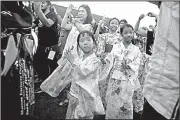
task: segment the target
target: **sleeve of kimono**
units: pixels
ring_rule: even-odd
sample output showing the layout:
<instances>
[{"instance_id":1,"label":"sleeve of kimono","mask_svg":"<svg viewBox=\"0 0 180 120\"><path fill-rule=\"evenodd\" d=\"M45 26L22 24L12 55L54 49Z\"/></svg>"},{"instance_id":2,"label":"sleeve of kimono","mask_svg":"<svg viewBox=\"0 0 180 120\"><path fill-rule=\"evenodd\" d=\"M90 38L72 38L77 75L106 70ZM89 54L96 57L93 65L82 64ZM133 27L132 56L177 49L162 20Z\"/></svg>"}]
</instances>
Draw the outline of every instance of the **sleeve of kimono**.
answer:
<instances>
[{"instance_id":1,"label":"sleeve of kimono","mask_svg":"<svg viewBox=\"0 0 180 120\"><path fill-rule=\"evenodd\" d=\"M117 48L118 50L117 45L116 43L113 47L111 52L107 54L107 55L105 59L106 63L108 63L113 64L115 57L114 52L115 54L115 52Z\"/></svg>"},{"instance_id":2,"label":"sleeve of kimono","mask_svg":"<svg viewBox=\"0 0 180 120\"><path fill-rule=\"evenodd\" d=\"M140 65L141 53L139 49L136 49L136 55L133 61L128 64L128 65L133 72L138 72L138 70Z\"/></svg>"},{"instance_id":3,"label":"sleeve of kimono","mask_svg":"<svg viewBox=\"0 0 180 120\"><path fill-rule=\"evenodd\" d=\"M114 57L115 59L114 54L114 50L115 52L114 45L113 48L111 52L107 54L106 58L105 59L106 64L105 68L101 71L100 80L100 81L106 79L107 78L109 74L111 69L112 69L114 62Z\"/></svg>"},{"instance_id":4,"label":"sleeve of kimono","mask_svg":"<svg viewBox=\"0 0 180 120\"><path fill-rule=\"evenodd\" d=\"M139 49L136 50L136 55L133 61L127 65L131 68L130 69L129 71L132 76L130 80L132 85L134 86L134 90L138 90L136 89L140 88L140 84L138 78L137 80L138 76L139 67L140 65L141 53Z\"/></svg>"},{"instance_id":5,"label":"sleeve of kimono","mask_svg":"<svg viewBox=\"0 0 180 120\"><path fill-rule=\"evenodd\" d=\"M81 67L75 62L73 63L74 71L79 75L81 79L88 77L90 75L95 72L100 65L100 61L96 60L92 60L90 63L83 67Z\"/></svg>"},{"instance_id":6,"label":"sleeve of kimono","mask_svg":"<svg viewBox=\"0 0 180 120\"><path fill-rule=\"evenodd\" d=\"M106 39L105 35L106 36L105 34L99 34L99 36L97 40L98 47L97 48L97 55L102 55L103 51L104 53L104 48Z\"/></svg>"}]
</instances>

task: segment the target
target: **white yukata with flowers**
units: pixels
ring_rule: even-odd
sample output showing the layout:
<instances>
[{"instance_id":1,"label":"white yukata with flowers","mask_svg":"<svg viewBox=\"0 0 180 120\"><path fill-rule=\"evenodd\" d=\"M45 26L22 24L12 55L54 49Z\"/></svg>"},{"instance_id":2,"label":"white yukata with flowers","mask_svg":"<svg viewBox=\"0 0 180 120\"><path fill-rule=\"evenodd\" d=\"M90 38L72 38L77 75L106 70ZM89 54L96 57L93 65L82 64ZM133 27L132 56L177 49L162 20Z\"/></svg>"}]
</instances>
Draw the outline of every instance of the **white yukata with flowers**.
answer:
<instances>
[{"instance_id":1,"label":"white yukata with flowers","mask_svg":"<svg viewBox=\"0 0 180 120\"><path fill-rule=\"evenodd\" d=\"M110 45L114 46L112 45L116 44L121 41L121 37L120 34L115 32L116 33L111 34L113 33L107 33L99 34L99 36L97 40L97 45L98 45L96 54L97 54L102 61L104 60L108 52L105 51L106 47L106 45ZM107 81L102 81L104 82L99 82L99 85L100 93L104 107L105 109L106 107L106 103L105 98L107 89L108 83ZM102 64L102 71L104 68L105 64Z\"/></svg>"},{"instance_id":2,"label":"white yukata with flowers","mask_svg":"<svg viewBox=\"0 0 180 120\"><path fill-rule=\"evenodd\" d=\"M100 68L100 60L96 57L95 53L93 54L92 54L83 60L83 57L79 57L79 58L75 60L73 67L72 74L72 82L70 90L69 101L69 103L66 115L66 119L81 119L79 118L88 119L93 119L95 113L98 114L105 114L101 99L100 95L99 94L99 88L98 84Z\"/></svg>"},{"instance_id":3,"label":"white yukata with flowers","mask_svg":"<svg viewBox=\"0 0 180 120\"><path fill-rule=\"evenodd\" d=\"M111 68L109 73L108 87L106 95L107 108L106 111L106 119L133 119L133 109L132 98L134 90L140 87L140 83L137 79L139 66L140 64L140 57L141 53L138 47L137 47L131 43L127 48L125 48L123 42L114 45L113 49L112 49L111 53L109 53L105 59L105 61L111 63L107 66ZM124 62L125 60L126 62L125 64L129 66L129 68L124 68L123 64Z\"/></svg>"}]
</instances>

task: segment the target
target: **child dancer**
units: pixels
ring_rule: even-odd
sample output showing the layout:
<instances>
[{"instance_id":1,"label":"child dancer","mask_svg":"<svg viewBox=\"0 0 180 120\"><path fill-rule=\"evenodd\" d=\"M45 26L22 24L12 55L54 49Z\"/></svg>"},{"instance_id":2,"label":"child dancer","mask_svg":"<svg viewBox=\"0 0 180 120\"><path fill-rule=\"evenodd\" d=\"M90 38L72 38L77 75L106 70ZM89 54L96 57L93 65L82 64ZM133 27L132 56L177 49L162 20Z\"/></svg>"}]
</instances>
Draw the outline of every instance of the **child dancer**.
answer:
<instances>
[{"instance_id":1,"label":"child dancer","mask_svg":"<svg viewBox=\"0 0 180 120\"><path fill-rule=\"evenodd\" d=\"M94 49L96 49L96 43L93 34L89 31L82 31L78 36L77 41L78 47L83 51L82 55L75 59L75 58L72 53L71 54L72 49L69 49L64 52L64 59L67 59L67 61L70 65L72 69L69 75L63 78L60 78L59 83L61 84L59 88L54 92L61 92L62 89L67 85L69 80L71 80L71 85L69 97L69 103L66 115L66 119L93 119L95 113L96 114L105 114L100 95L99 94L99 88L98 84L100 68L100 61L96 56L94 52ZM46 90L47 86L50 88L52 88L47 85L51 86L51 81L49 80L48 84L44 83L41 87L42 89L45 88L44 90ZM51 94L49 89L49 91L45 91L49 94L54 95L52 94ZM64 83L67 82L67 84Z\"/></svg>"},{"instance_id":2,"label":"child dancer","mask_svg":"<svg viewBox=\"0 0 180 120\"><path fill-rule=\"evenodd\" d=\"M107 33L99 34L99 32L101 25L105 23L106 18L104 16L103 19L99 22L98 27L95 34L95 40L96 38L99 44L98 45L97 55L98 55L103 58L107 53L108 52L110 52L113 45L117 43L119 40L120 42L121 37L119 33L117 33L117 30L119 26L119 20L116 18L111 18L109 21L109 32Z\"/></svg>"},{"instance_id":3,"label":"child dancer","mask_svg":"<svg viewBox=\"0 0 180 120\"><path fill-rule=\"evenodd\" d=\"M98 27L95 34L95 37L98 42L98 48L96 53L98 57L100 57L101 60L103 64L102 63L102 68L103 70L105 65L104 63L104 59L106 56L108 52L110 52L114 44L118 43L119 42L120 42L121 37L119 33L116 32L119 26L119 20L117 18L113 18L109 20L109 32L107 33L99 34L100 26L105 23L106 18L104 16L103 19L99 22ZM106 93L108 82L109 81L103 81L98 83L100 84L99 85L100 93L104 107L105 108L106 108L106 104L105 99Z\"/></svg>"},{"instance_id":4,"label":"child dancer","mask_svg":"<svg viewBox=\"0 0 180 120\"><path fill-rule=\"evenodd\" d=\"M120 28L120 32L122 36L122 42L119 43L114 45L112 50L111 53L109 53L105 59L106 63L110 63L112 70L111 68L107 92L106 95L107 108L106 111L106 118L109 119L133 119L133 109L132 98L133 92L135 88L136 87L140 86L139 82L135 80L137 80L138 71L140 63L140 55L141 55L140 51L138 47L132 44L133 34L133 28L130 24L125 24Z\"/></svg>"}]
</instances>

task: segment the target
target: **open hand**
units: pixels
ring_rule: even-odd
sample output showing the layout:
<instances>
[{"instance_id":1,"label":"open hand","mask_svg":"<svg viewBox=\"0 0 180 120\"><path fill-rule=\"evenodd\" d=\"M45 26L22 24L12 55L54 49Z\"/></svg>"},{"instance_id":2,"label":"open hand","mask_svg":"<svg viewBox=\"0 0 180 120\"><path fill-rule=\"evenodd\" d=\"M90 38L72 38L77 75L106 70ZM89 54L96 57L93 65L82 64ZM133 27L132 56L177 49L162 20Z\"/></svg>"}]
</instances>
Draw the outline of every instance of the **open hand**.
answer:
<instances>
[{"instance_id":1,"label":"open hand","mask_svg":"<svg viewBox=\"0 0 180 120\"><path fill-rule=\"evenodd\" d=\"M43 3L40 2L34 2L34 6L39 7L41 8L41 4Z\"/></svg>"},{"instance_id":2,"label":"open hand","mask_svg":"<svg viewBox=\"0 0 180 120\"><path fill-rule=\"evenodd\" d=\"M74 57L72 53L71 52L71 51L73 48L74 47L70 48L69 49L65 51L64 57L67 58L68 61L72 64L74 61Z\"/></svg>"},{"instance_id":3,"label":"open hand","mask_svg":"<svg viewBox=\"0 0 180 120\"><path fill-rule=\"evenodd\" d=\"M71 13L71 12L73 8L73 6L74 5L70 4L67 9L66 11L67 13Z\"/></svg>"},{"instance_id":4,"label":"open hand","mask_svg":"<svg viewBox=\"0 0 180 120\"><path fill-rule=\"evenodd\" d=\"M105 23L107 19L107 17L105 16L103 16L102 20L100 20L98 24L101 25Z\"/></svg>"}]
</instances>

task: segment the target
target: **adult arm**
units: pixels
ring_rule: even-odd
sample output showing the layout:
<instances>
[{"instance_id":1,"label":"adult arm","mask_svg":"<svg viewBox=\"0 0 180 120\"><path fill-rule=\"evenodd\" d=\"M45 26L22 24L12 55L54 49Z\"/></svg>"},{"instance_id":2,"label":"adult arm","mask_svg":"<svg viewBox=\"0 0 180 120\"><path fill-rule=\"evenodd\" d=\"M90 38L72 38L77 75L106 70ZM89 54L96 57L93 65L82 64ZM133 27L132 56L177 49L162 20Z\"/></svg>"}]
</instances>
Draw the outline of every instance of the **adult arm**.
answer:
<instances>
[{"instance_id":1,"label":"adult arm","mask_svg":"<svg viewBox=\"0 0 180 120\"><path fill-rule=\"evenodd\" d=\"M64 17L63 16L61 27L65 29L66 30L71 30L72 28L72 23L71 23L67 21L72 17L73 17L71 13L73 6L71 3L68 8L66 10Z\"/></svg>"},{"instance_id":2,"label":"adult arm","mask_svg":"<svg viewBox=\"0 0 180 120\"><path fill-rule=\"evenodd\" d=\"M105 19L107 18L103 17L102 20L99 21L98 26L95 33L95 39L97 40L99 36L100 29L103 23L105 23Z\"/></svg>"},{"instance_id":3,"label":"adult arm","mask_svg":"<svg viewBox=\"0 0 180 120\"><path fill-rule=\"evenodd\" d=\"M147 36L147 32L145 32L139 29L139 25L141 20L144 18L144 14L141 14L139 17L137 22L136 23L135 28L134 26L134 31L138 34L142 36Z\"/></svg>"},{"instance_id":4,"label":"adult arm","mask_svg":"<svg viewBox=\"0 0 180 120\"><path fill-rule=\"evenodd\" d=\"M71 30L72 28L72 23L69 23L68 20L71 15L71 13L70 12L66 12L63 19L62 18L62 22L61 27L65 29L66 30Z\"/></svg>"},{"instance_id":5,"label":"adult arm","mask_svg":"<svg viewBox=\"0 0 180 120\"><path fill-rule=\"evenodd\" d=\"M34 2L34 9L36 14L39 18L40 20L43 24L44 25L47 27L51 27L54 23L55 22L51 19L46 18L45 14L42 12L41 7L41 2Z\"/></svg>"}]
</instances>

